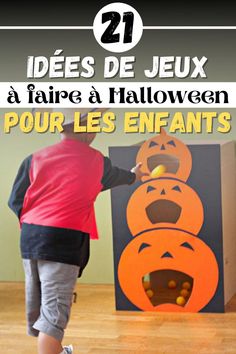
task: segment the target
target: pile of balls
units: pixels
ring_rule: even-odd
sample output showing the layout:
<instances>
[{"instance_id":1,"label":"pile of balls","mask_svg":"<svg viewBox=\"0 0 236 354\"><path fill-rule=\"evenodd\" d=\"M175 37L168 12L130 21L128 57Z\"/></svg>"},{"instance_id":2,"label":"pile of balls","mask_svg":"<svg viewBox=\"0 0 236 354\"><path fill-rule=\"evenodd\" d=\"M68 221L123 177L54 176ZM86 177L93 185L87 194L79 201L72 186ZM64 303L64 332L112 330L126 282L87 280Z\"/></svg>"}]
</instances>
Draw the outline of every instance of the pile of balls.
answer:
<instances>
[{"instance_id":1,"label":"pile of balls","mask_svg":"<svg viewBox=\"0 0 236 354\"><path fill-rule=\"evenodd\" d=\"M183 282L181 288L179 296L176 299L176 304L180 306L184 306L185 305L187 300L190 295L191 288L191 284L188 282ZM174 280L170 280L168 283L168 288L171 289L175 289L177 286L177 282Z\"/></svg>"},{"instance_id":2,"label":"pile of balls","mask_svg":"<svg viewBox=\"0 0 236 354\"><path fill-rule=\"evenodd\" d=\"M187 281L182 283L181 288L179 295L176 299L176 304L178 304L180 306L184 306L186 303L188 298L189 298L191 290L191 284ZM148 297L151 298L154 296L154 293L152 289L151 290L151 285L150 281L143 281L143 286L145 290ZM174 280L170 280L168 283L168 288L171 289L176 289L177 285L177 282Z\"/></svg>"},{"instance_id":3,"label":"pile of balls","mask_svg":"<svg viewBox=\"0 0 236 354\"><path fill-rule=\"evenodd\" d=\"M143 286L145 290L148 297L151 298L153 297L154 293L152 289L151 290L151 285L150 281L143 281Z\"/></svg>"}]
</instances>

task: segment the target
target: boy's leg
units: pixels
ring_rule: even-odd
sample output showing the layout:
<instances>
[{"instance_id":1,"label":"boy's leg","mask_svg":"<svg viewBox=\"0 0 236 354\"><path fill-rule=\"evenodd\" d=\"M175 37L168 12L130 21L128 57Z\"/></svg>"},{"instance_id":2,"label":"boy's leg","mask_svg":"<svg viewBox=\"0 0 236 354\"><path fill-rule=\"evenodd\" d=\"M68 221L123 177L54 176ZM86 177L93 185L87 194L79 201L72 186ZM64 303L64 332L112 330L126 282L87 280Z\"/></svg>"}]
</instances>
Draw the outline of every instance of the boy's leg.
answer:
<instances>
[{"instance_id":1,"label":"boy's leg","mask_svg":"<svg viewBox=\"0 0 236 354\"><path fill-rule=\"evenodd\" d=\"M56 339L41 332L40 333L38 339L38 352L41 354L41 353L46 354L56 353L65 354L71 354L73 353L73 349L71 345L66 347L63 347L62 349L61 343L56 340Z\"/></svg>"},{"instance_id":2,"label":"boy's leg","mask_svg":"<svg viewBox=\"0 0 236 354\"><path fill-rule=\"evenodd\" d=\"M25 274L25 289L26 311L26 315L28 327L27 331L29 335L37 337L39 333L39 331L33 328L34 323L36 322L40 314L41 298L41 290L39 277L38 272L37 260L23 259L23 263Z\"/></svg>"},{"instance_id":3,"label":"boy's leg","mask_svg":"<svg viewBox=\"0 0 236 354\"><path fill-rule=\"evenodd\" d=\"M77 266L54 262L44 261L38 261L38 270L41 283L41 309L40 316L34 325L34 328L40 332L38 343L38 348L39 354L60 354L63 350L61 344L64 334L64 330L66 327L69 319L73 293L79 271L79 267Z\"/></svg>"},{"instance_id":4,"label":"boy's leg","mask_svg":"<svg viewBox=\"0 0 236 354\"><path fill-rule=\"evenodd\" d=\"M41 354L59 354L63 352L63 349L60 341L56 340L55 338L44 333L40 332L39 334L38 341L38 353Z\"/></svg>"}]
</instances>

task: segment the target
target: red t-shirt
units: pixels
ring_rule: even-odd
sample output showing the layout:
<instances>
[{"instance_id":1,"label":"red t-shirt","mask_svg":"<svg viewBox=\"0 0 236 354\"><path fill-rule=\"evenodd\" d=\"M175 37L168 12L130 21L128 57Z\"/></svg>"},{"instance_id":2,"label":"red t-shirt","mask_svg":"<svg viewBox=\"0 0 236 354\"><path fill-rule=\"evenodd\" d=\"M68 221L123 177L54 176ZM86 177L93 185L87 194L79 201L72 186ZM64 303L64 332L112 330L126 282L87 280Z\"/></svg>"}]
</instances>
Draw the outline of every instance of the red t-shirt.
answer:
<instances>
[{"instance_id":1,"label":"red t-shirt","mask_svg":"<svg viewBox=\"0 0 236 354\"><path fill-rule=\"evenodd\" d=\"M97 239L98 235L95 218L94 205L96 198L103 186L101 183L104 165L104 159L101 153L87 145L77 140L71 139L65 139L59 143L43 149L33 154L29 175L30 179L30 185L26 192L20 218L21 223L33 224L78 230L90 234L90 239Z\"/></svg>"}]
</instances>

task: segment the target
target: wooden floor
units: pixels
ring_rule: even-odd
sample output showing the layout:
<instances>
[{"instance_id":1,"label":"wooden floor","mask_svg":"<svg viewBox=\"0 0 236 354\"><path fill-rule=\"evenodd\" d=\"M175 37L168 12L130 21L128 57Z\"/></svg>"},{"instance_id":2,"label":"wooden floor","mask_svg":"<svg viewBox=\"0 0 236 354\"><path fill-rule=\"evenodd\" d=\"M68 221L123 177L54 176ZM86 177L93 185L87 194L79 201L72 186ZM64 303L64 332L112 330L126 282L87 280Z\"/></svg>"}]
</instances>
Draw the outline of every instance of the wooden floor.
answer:
<instances>
[{"instance_id":1,"label":"wooden floor","mask_svg":"<svg viewBox=\"0 0 236 354\"><path fill-rule=\"evenodd\" d=\"M218 354L231 353L236 354L236 297L232 299L225 314L169 314L134 312L114 312L114 293L112 285L77 285L78 298L77 303L73 305L71 320L65 336L65 344L73 344L75 349L74 353L105 354L132 354L136 353L143 354L163 353L168 354L188 354L195 353ZM0 353L9 354L36 354L36 340L25 335L24 302L24 283L0 283Z\"/></svg>"}]
</instances>

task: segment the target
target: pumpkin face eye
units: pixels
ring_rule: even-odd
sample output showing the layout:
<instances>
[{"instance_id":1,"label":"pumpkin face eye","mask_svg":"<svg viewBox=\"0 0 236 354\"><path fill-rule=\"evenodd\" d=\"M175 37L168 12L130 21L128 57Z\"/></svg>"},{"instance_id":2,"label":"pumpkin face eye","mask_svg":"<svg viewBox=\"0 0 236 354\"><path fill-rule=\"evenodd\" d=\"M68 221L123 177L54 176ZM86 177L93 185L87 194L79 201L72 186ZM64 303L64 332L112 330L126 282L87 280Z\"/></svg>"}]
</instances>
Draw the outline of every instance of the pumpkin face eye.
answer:
<instances>
[{"instance_id":1,"label":"pumpkin face eye","mask_svg":"<svg viewBox=\"0 0 236 354\"><path fill-rule=\"evenodd\" d=\"M151 186L148 186L147 190L147 194L148 193L156 190L157 189Z\"/></svg>"},{"instance_id":2,"label":"pumpkin face eye","mask_svg":"<svg viewBox=\"0 0 236 354\"><path fill-rule=\"evenodd\" d=\"M151 245L147 243L142 243L140 247L139 248L138 253L139 253L144 249L148 247L151 247Z\"/></svg>"},{"instance_id":3,"label":"pumpkin face eye","mask_svg":"<svg viewBox=\"0 0 236 354\"><path fill-rule=\"evenodd\" d=\"M167 142L167 144L172 146L175 147L176 147L176 145L174 141L175 140L170 140L172 141Z\"/></svg>"},{"instance_id":4,"label":"pumpkin face eye","mask_svg":"<svg viewBox=\"0 0 236 354\"><path fill-rule=\"evenodd\" d=\"M153 141L151 141L149 145L149 148L158 146L159 144Z\"/></svg>"},{"instance_id":5,"label":"pumpkin face eye","mask_svg":"<svg viewBox=\"0 0 236 354\"><path fill-rule=\"evenodd\" d=\"M180 187L176 185L177 186L175 186L171 189L179 192L181 192L181 191Z\"/></svg>"},{"instance_id":6,"label":"pumpkin face eye","mask_svg":"<svg viewBox=\"0 0 236 354\"><path fill-rule=\"evenodd\" d=\"M185 242L183 243L179 246L187 248L193 251L194 251L194 248L189 244L191 243Z\"/></svg>"}]
</instances>

